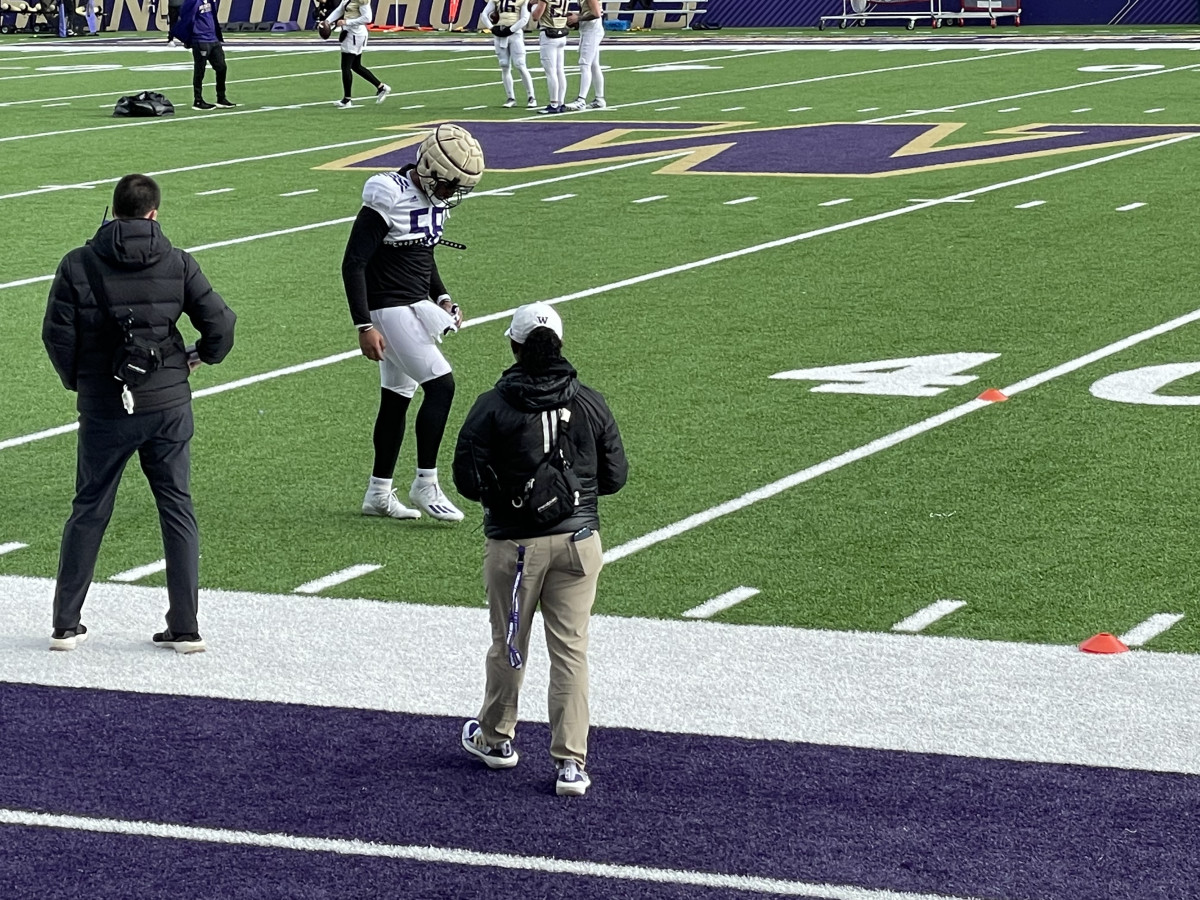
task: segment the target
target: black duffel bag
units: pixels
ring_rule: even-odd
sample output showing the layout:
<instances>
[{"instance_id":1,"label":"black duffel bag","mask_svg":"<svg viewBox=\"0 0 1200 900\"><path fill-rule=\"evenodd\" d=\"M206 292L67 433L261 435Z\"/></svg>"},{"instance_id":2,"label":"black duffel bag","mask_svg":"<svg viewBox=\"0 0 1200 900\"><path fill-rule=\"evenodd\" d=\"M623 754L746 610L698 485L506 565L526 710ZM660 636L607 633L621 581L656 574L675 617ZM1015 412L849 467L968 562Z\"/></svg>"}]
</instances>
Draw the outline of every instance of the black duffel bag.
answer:
<instances>
[{"instance_id":1,"label":"black duffel bag","mask_svg":"<svg viewBox=\"0 0 1200 900\"><path fill-rule=\"evenodd\" d=\"M135 95L121 97L115 105L113 113L113 117L154 117L174 114L174 105L161 93L149 91L143 91Z\"/></svg>"}]
</instances>

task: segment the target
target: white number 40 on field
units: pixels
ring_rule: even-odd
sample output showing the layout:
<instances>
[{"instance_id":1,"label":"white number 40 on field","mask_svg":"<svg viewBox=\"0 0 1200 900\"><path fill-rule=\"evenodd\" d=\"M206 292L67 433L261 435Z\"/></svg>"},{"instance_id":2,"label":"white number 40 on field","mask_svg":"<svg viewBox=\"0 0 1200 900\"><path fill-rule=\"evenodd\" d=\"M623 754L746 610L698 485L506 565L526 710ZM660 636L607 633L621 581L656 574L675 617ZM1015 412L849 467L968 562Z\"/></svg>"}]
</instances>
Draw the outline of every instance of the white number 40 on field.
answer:
<instances>
[{"instance_id":1,"label":"white number 40 on field","mask_svg":"<svg viewBox=\"0 0 1200 900\"><path fill-rule=\"evenodd\" d=\"M769 377L779 380L815 381L822 382L809 390L814 392L923 397L939 395L950 387L961 386L976 380L979 376L962 373L1000 356L992 353L950 353L829 366L780 372ZM1200 395L1161 395L1158 390L1176 381L1200 374L1200 361L1149 366L1105 376L1091 385L1090 392L1099 399L1133 404L1187 406L1200 404Z\"/></svg>"},{"instance_id":2,"label":"white number 40 on field","mask_svg":"<svg viewBox=\"0 0 1200 900\"><path fill-rule=\"evenodd\" d=\"M949 387L961 386L976 380L979 376L962 373L998 357L996 353L949 353L793 370L773 374L772 379L822 382L810 390L816 392L924 397L940 395Z\"/></svg>"}]
</instances>

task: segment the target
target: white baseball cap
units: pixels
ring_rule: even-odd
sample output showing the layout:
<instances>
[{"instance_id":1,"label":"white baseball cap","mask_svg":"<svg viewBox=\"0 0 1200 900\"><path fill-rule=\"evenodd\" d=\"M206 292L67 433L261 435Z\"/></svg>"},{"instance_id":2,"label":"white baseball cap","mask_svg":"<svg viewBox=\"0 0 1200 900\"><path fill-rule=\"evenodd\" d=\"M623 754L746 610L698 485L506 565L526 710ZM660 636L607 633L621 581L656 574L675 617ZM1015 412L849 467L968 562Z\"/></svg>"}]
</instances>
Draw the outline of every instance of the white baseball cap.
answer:
<instances>
[{"instance_id":1,"label":"white baseball cap","mask_svg":"<svg viewBox=\"0 0 1200 900\"><path fill-rule=\"evenodd\" d=\"M560 317L553 307L543 301L525 305L516 310L511 323L505 334L518 344L523 344L534 329L541 327L546 327L552 330L561 340L563 336L563 325Z\"/></svg>"}]
</instances>

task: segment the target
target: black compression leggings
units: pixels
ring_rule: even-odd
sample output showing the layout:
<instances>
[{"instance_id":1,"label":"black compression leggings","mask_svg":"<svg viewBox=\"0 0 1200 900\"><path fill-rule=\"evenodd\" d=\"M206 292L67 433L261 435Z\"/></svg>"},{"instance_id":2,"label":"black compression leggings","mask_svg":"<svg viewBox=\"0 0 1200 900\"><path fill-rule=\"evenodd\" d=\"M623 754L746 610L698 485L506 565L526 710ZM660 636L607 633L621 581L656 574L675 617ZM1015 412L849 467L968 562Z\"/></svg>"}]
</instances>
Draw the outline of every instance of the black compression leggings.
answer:
<instances>
[{"instance_id":1,"label":"black compression leggings","mask_svg":"<svg viewBox=\"0 0 1200 900\"><path fill-rule=\"evenodd\" d=\"M455 392L455 384L452 372L421 384L424 396L416 417L417 466L421 468L436 468L438 455ZM386 388L381 388L381 400L373 433L374 459L372 474L379 478L392 478L403 440L407 413L412 400Z\"/></svg>"},{"instance_id":2,"label":"black compression leggings","mask_svg":"<svg viewBox=\"0 0 1200 900\"><path fill-rule=\"evenodd\" d=\"M358 74L378 89L381 83L368 68L363 65L359 54L342 53L341 58L341 70L344 95L347 99L351 97L353 74Z\"/></svg>"}]
</instances>

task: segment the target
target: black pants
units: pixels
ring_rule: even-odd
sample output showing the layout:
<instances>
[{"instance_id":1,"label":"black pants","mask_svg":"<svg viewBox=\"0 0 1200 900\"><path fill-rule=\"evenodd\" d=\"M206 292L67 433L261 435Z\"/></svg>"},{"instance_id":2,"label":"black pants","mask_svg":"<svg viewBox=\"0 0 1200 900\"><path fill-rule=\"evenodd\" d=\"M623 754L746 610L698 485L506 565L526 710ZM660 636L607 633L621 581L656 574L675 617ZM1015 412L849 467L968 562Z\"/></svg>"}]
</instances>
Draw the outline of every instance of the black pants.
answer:
<instances>
[{"instance_id":1,"label":"black pants","mask_svg":"<svg viewBox=\"0 0 1200 900\"><path fill-rule=\"evenodd\" d=\"M206 43L194 43L192 50L194 65L193 83L194 91L194 99L201 100L206 64L210 64L216 76L217 100L226 98L226 81L227 69L223 47L220 43Z\"/></svg>"},{"instance_id":2,"label":"black pants","mask_svg":"<svg viewBox=\"0 0 1200 900\"><path fill-rule=\"evenodd\" d=\"M357 73L371 84L378 90L381 84L378 78L362 63L360 54L341 53L341 71L344 93L344 97L348 99L351 95L353 80L353 74Z\"/></svg>"},{"instance_id":3,"label":"black pants","mask_svg":"<svg viewBox=\"0 0 1200 900\"><path fill-rule=\"evenodd\" d=\"M173 634L197 632L199 536L190 493L190 440L194 430L190 403L170 409L113 419L81 416L78 437L76 495L63 535L54 600L54 629L75 629L79 623L81 610L92 579L102 539L112 515L116 493L127 462L136 451L157 505L165 555L169 605L166 622Z\"/></svg>"},{"instance_id":4,"label":"black pants","mask_svg":"<svg viewBox=\"0 0 1200 900\"><path fill-rule=\"evenodd\" d=\"M173 39L175 27L179 19L181 7L172 6L168 6L167 12L168 16L168 40Z\"/></svg>"}]
</instances>

